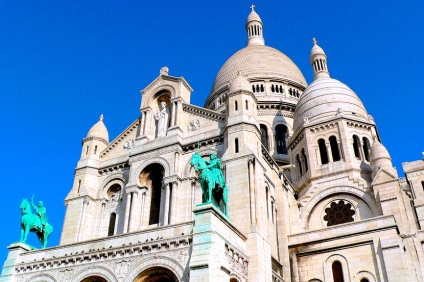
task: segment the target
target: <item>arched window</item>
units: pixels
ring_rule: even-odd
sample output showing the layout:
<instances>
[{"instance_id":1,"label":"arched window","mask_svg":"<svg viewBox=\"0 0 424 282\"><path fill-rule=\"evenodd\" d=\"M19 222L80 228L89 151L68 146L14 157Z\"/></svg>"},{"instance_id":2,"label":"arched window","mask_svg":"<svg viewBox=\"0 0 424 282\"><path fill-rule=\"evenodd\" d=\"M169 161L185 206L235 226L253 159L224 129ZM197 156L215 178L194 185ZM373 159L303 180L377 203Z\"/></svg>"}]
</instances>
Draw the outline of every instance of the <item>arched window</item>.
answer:
<instances>
[{"instance_id":1,"label":"arched window","mask_svg":"<svg viewBox=\"0 0 424 282\"><path fill-rule=\"evenodd\" d=\"M370 281L366 278L363 278L359 281L362 282L368 282Z\"/></svg>"},{"instance_id":2,"label":"arched window","mask_svg":"<svg viewBox=\"0 0 424 282\"><path fill-rule=\"evenodd\" d=\"M239 145L238 138L235 138L235 153L238 153L239 151Z\"/></svg>"},{"instance_id":3,"label":"arched window","mask_svg":"<svg viewBox=\"0 0 424 282\"><path fill-rule=\"evenodd\" d=\"M275 92L273 83L271 86L271 91L274 92Z\"/></svg>"},{"instance_id":4,"label":"arched window","mask_svg":"<svg viewBox=\"0 0 424 282\"><path fill-rule=\"evenodd\" d=\"M246 99L245 103L245 107L247 111L248 109L248 101Z\"/></svg>"},{"instance_id":5,"label":"arched window","mask_svg":"<svg viewBox=\"0 0 424 282\"><path fill-rule=\"evenodd\" d=\"M255 87L256 86L252 85L252 92L255 93Z\"/></svg>"},{"instance_id":6,"label":"arched window","mask_svg":"<svg viewBox=\"0 0 424 282\"><path fill-rule=\"evenodd\" d=\"M275 127L275 134L276 146L276 150L278 154L287 154L286 139L287 132L287 128L283 125L280 124Z\"/></svg>"},{"instance_id":7,"label":"arched window","mask_svg":"<svg viewBox=\"0 0 424 282\"><path fill-rule=\"evenodd\" d=\"M362 140L363 142L363 148L364 156L365 160L369 162L370 161L369 157L369 153L370 145L369 140L365 137L364 136Z\"/></svg>"},{"instance_id":8,"label":"arched window","mask_svg":"<svg viewBox=\"0 0 424 282\"><path fill-rule=\"evenodd\" d=\"M336 282L344 282L343 275L343 271L341 263L338 261L334 261L332 265L333 281Z\"/></svg>"},{"instance_id":9,"label":"arched window","mask_svg":"<svg viewBox=\"0 0 424 282\"><path fill-rule=\"evenodd\" d=\"M271 199L271 219L274 224L274 200Z\"/></svg>"},{"instance_id":10,"label":"arched window","mask_svg":"<svg viewBox=\"0 0 424 282\"><path fill-rule=\"evenodd\" d=\"M301 163L300 158L298 153L296 156L296 164L298 167L298 169L300 176L303 176L302 164Z\"/></svg>"},{"instance_id":11,"label":"arched window","mask_svg":"<svg viewBox=\"0 0 424 282\"><path fill-rule=\"evenodd\" d=\"M239 102L235 101L235 111L238 111L238 103Z\"/></svg>"},{"instance_id":12,"label":"arched window","mask_svg":"<svg viewBox=\"0 0 424 282\"><path fill-rule=\"evenodd\" d=\"M339 161L340 161L340 154L338 146L336 137L334 136L330 136L329 141L330 141L330 145L333 159L334 162Z\"/></svg>"},{"instance_id":13,"label":"arched window","mask_svg":"<svg viewBox=\"0 0 424 282\"><path fill-rule=\"evenodd\" d=\"M308 164L307 157L305 153L305 150L303 149L301 150L302 160L304 164L305 170L305 174L308 170Z\"/></svg>"},{"instance_id":14,"label":"arched window","mask_svg":"<svg viewBox=\"0 0 424 282\"><path fill-rule=\"evenodd\" d=\"M424 181L421 182L422 186L424 192Z\"/></svg>"},{"instance_id":15,"label":"arched window","mask_svg":"<svg viewBox=\"0 0 424 282\"><path fill-rule=\"evenodd\" d=\"M145 168L143 170L140 174L139 179L140 185L147 187L150 192L150 199L149 224L158 224L160 220L161 201L162 183L165 171L161 164L154 163L149 165Z\"/></svg>"},{"instance_id":16,"label":"arched window","mask_svg":"<svg viewBox=\"0 0 424 282\"><path fill-rule=\"evenodd\" d=\"M113 236L115 233L116 214L116 213L112 212L114 213L111 213L109 223L108 232L108 236Z\"/></svg>"},{"instance_id":17,"label":"arched window","mask_svg":"<svg viewBox=\"0 0 424 282\"><path fill-rule=\"evenodd\" d=\"M261 92L264 92L264 87L262 83L261 86Z\"/></svg>"},{"instance_id":18,"label":"arched window","mask_svg":"<svg viewBox=\"0 0 424 282\"><path fill-rule=\"evenodd\" d=\"M268 132L267 127L265 126L266 125L260 124L261 136L261 141L262 145L266 148L267 151L269 151Z\"/></svg>"},{"instance_id":19,"label":"arched window","mask_svg":"<svg viewBox=\"0 0 424 282\"><path fill-rule=\"evenodd\" d=\"M97 144L94 149L94 155L96 155L97 151Z\"/></svg>"},{"instance_id":20,"label":"arched window","mask_svg":"<svg viewBox=\"0 0 424 282\"><path fill-rule=\"evenodd\" d=\"M360 156L360 140L358 136L354 135L353 138L353 145L354 153L356 158L358 159L362 158Z\"/></svg>"},{"instance_id":21,"label":"arched window","mask_svg":"<svg viewBox=\"0 0 424 282\"><path fill-rule=\"evenodd\" d=\"M88 154L89 150L89 146L87 146L86 149L86 156Z\"/></svg>"},{"instance_id":22,"label":"arched window","mask_svg":"<svg viewBox=\"0 0 424 282\"><path fill-rule=\"evenodd\" d=\"M319 138L318 143L320 154L321 160L321 164L327 164L329 162L328 157L326 144L324 139L320 139Z\"/></svg>"}]
</instances>

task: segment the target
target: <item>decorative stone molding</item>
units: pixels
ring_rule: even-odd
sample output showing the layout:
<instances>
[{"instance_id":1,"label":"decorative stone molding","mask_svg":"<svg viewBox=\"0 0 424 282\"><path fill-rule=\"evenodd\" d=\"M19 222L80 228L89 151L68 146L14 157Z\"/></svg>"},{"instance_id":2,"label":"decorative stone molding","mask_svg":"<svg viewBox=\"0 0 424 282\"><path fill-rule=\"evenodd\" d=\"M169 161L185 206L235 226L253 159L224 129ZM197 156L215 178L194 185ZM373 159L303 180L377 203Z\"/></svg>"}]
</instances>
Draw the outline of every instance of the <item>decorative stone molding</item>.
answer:
<instances>
[{"instance_id":1,"label":"decorative stone molding","mask_svg":"<svg viewBox=\"0 0 424 282\"><path fill-rule=\"evenodd\" d=\"M225 115L222 114L208 109L203 108L188 104L184 103L182 103L183 107L183 111L188 112L194 115L196 115L209 119L217 121L224 121L225 119Z\"/></svg>"},{"instance_id":2,"label":"decorative stone molding","mask_svg":"<svg viewBox=\"0 0 424 282\"><path fill-rule=\"evenodd\" d=\"M310 128L310 131L313 132L318 132L327 130L332 129L336 127L337 127L338 122L334 122L332 123L324 124L320 125Z\"/></svg>"},{"instance_id":3,"label":"decorative stone molding","mask_svg":"<svg viewBox=\"0 0 424 282\"><path fill-rule=\"evenodd\" d=\"M129 168L129 166L128 162L123 162L125 163L115 164L111 166L103 167L98 169L98 173L101 175L114 173L121 172Z\"/></svg>"},{"instance_id":4,"label":"decorative stone molding","mask_svg":"<svg viewBox=\"0 0 424 282\"><path fill-rule=\"evenodd\" d=\"M373 126L371 126L367 124L359 123L360 122L347 121L346 123L348 127L352 127L353 128L362 130L366 131L370 131L372 127Z\"/></svg>"},{"instance_id":5,"label":"decorative stone molding","mask_svg":"<svg viewBox=\"0 0 424 282\"><path fill-rule=\"evenodd\" d=\"M85 141L97 140L102 142L106 145L110 144L104 139L100 137L92 136L88 136L90 137L83 138L82 143L87 142Z\"/></svg>"},{"instance_id":6,"label":"decorative stone molding","mask_svg":"<svg viewBox=\"0 0 424 282\"><path fill-rule=\"evenodd\" d=\"M200 147L208 146L212 146L223 143L224 141L224 140L223 136L216 136L218 137L214 137L207 139L200 140L198 141L183 145L182 148L185 152L194 151L198 149L198 145L200 145Z\"/></svg>"},{"instance_id":7,"label":"decorative stone molding","mask_svg":"<svg viewBox=\"0 0 424 282\"><path fill-rule=\"evenodd\" d=\"M289 140L290 144L288 148L288 149L293 150L297 145L304 137L304 133L302 133L298 135L296 139L292 140L294 141Z\"/></svg>"},{"instance_id":8,"label":"decorative stone molding","mask_svg":"<svg viewBox=\"0 0 424 282\"><path fill-rule=\"evenodd\" d=\"M248 262L249 262L248 258L230 246L230 245L226 244L225 247L225 255L228 262L230 266L230 270L232 274L233 273L237 274L237 276L242 277L244 281L248 281Z\"/></svg>"}]
</instances>

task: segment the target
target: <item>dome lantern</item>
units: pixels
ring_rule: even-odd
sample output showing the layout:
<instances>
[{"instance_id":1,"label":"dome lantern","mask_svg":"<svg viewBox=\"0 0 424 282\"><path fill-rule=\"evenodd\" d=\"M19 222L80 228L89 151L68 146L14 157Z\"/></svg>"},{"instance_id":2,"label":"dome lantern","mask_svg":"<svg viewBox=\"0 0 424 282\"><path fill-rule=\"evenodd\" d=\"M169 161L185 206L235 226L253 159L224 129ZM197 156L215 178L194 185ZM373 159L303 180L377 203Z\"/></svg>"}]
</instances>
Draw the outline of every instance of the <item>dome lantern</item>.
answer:
<instances>
[{"instance_id":1,"label":"dome lantern","mask_svg":"<svg viewBox=\"0 0 424 282\"><path fill-rule=\"evenodd\" d=\"M321 47L317 45L317 41L314 37L313 39L313 44L314 44L311 50L310 57L310 62L312 66L314 73L314 80L325 77L325 78L329 78L330 77L327 66L327 58L325 53Z\"/></svg>"},{"instance_id":2,"label":"dome lantern","mask_svg":"<svg viewBox=\"0 0 424 282\"><path fill-rule=\"evenodd\" d=\"M248 37L247 44L247 46L254 45L265 45L265 42L263 36L263 24L258 14L254 11L255 5L250 5L252 10L247 19L246 24L246 29Z\"/></svg>"}]
</instances>

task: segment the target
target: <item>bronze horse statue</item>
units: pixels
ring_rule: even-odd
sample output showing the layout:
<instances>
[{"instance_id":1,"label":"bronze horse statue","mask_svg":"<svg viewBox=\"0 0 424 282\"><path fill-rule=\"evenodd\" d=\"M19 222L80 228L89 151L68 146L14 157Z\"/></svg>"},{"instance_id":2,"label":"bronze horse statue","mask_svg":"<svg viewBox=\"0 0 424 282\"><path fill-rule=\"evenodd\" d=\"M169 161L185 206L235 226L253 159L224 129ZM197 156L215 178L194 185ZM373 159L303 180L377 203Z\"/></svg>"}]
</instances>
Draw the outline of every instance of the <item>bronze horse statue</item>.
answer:
<instances>
[{"instance_id":1,"label":"bronze horse statue","mask_svg":"<svg viewBox=\"0 0 424 282\"><path fill-rule=\"evenodd\" d=\"M228 189L226 184L223 178L221 170L222 166L219 159L213 154L211 154L211 160L208 164L196 151L193 155L190 163L198 174L198 180L201 186L202 190L202 195L203 203L206 204L210 203L214 204L217 208L221 210L220 203L221 199L224 206L223 209L224 214L228 217Z\"/></svg>"},{"instance_id":2,"label":"bronze horse statue","mask_svg":"<svg viewBox=\"0 0 424 282\"><path fill-rule=\"evenodd\" d=\"M20 208L22 214L21 223L21 235L20 242L25 243L29 232L35 232L43 248L45 248L47 244L48 239L54 228L48 223L43 226L40 217L32 213L31 207L27 199L23 199L21 203Z\"/></svg>"}]
</instances>

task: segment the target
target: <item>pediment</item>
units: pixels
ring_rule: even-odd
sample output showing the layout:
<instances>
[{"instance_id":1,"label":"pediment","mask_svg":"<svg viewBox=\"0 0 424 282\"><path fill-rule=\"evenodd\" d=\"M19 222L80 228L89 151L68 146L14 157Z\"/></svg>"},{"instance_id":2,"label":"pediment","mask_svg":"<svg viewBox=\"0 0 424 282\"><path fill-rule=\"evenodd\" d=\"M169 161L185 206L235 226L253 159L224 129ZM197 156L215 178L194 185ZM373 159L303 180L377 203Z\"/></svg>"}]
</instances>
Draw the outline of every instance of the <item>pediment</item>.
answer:
<instances>
[{"instance_id":1,"label":"pediment","mask_svg":"<svg viewBox=\"0 0 424 282\"><path fill-rule=\"evenodd\" d=\"M109 144L101 153L100 157L102 161L114 158L121 156L127 155L132 147L135 145L135 140L137 136L137 129L140 123L140 118L138 118L119 135L112 141Z\"/></svg>"}]
</instances>

